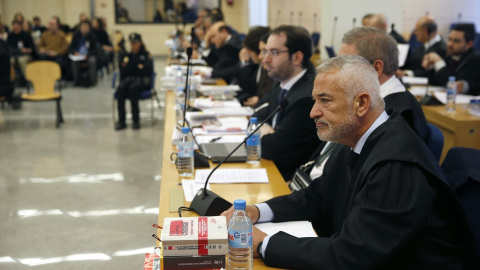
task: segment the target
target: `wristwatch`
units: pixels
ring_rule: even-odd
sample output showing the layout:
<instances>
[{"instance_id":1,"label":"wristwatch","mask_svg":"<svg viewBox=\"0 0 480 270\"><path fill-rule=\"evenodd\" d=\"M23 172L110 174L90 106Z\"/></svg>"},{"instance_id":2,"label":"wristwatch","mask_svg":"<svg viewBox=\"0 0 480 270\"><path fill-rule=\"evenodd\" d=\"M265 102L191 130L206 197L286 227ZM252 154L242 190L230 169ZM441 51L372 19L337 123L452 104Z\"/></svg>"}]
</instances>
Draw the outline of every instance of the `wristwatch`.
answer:
<instances>
[{"instance_id":1,"label":"wristwatch","mask_svg":"<svg viewBox=\"0 0 480 270\"><path fill-rule=\"evenodd\" d=\"M259 243L257 247L257 253L259 254L260 258L262 258L263 260L262 249L263 241Z\"/></svg>"}]
</instances>

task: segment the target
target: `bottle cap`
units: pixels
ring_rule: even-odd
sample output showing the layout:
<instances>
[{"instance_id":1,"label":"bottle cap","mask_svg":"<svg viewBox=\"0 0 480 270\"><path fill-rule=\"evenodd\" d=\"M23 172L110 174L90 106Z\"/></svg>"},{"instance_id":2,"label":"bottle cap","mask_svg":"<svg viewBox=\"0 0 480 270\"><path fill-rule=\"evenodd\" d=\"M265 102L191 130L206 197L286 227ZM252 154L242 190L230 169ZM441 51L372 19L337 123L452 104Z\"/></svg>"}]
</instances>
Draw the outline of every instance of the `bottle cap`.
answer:
<instances>
[{"instance_id":1,"label":"bottle cap","mask_svg":"<svg viewBox=\"0 0 480 270\"><path fill-rule=\"evenodd\" d=\"M250 119L250 123L253 124L257 124L258 123L258 119L255 117L251 117Z\"/></svg>"},{"instance_id":2,"label":"bottle cap","mask_svg":"<svg viewBox=\"0 0 480 270\"><path fill-rule=\"evenodd\" d=\"M246 206L246 201L242 199L238 199L234 201L234 209L237 210L245 210Z\"/></svg>"},{"instance_id":3,"label":"bottle cap","mask_svg":"<svg viewBox=\"0 0 480 270\"><path fill-rule=\"evenodd\" d=\"M179 66L178 65L177 70L181 70L181 67Z\"/></svg>"},{"instance_id":4,"label":"bottle cap","mask_svg":"<svg viewBox=\"0 0 480 270\"><path fill-rule=\"evenodd\" d=\"M455 81L456 79L456 77L454 76L449 76L448 79L450 81Z\"/></svg>"},{"instance_id":5,"label":"bottle cap","mask_svg":"<svg viewBox=\"0 0 480 270\"><path fill-rule=\"evenodd\" d=\"M189 127L182 127L182 129L181 129L183 134L189 133L189 129L190 131Z\"/></svg>"}]
</instances>

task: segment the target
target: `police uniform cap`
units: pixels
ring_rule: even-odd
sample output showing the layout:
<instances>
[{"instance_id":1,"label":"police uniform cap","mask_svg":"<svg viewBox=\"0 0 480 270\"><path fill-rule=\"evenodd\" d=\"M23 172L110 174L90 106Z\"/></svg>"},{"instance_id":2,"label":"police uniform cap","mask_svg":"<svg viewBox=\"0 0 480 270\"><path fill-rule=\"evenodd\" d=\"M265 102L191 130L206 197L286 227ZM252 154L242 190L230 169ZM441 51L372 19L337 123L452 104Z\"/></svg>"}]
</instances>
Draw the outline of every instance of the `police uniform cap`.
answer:
<instances>
[{"instance_id":1,"label":"police uniform cap","mask_svg":"<svg viewBox=\"0 0 480 270\"><path fill-rule=\"evenodd\" d=\"M141 35L137 33L131 33L129 36L129 41L132 42L141 42L142 40Z\"/></svg>"}]
</instances>

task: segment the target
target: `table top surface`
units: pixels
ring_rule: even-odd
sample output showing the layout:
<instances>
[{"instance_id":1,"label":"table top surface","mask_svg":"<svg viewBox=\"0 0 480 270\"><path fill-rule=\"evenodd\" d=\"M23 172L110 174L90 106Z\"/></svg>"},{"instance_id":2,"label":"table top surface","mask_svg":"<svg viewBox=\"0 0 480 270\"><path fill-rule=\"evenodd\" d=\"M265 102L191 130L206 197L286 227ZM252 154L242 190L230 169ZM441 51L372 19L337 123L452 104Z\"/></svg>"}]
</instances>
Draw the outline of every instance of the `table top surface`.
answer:
<instances>
[{"instance_id":1,"label":"table top surface","mask_svg":"<svg viewBox=\"0 0 480 270\"><path fill-rule=\"evenodd\" d=\"M245 199L248 205L262 202L277 196L289 194L290 191L283 178L272 161L262 159L258 166L251 165L246 163L229 163L223 164L221 168L235 168L239 169L252 168L266 168L270 183L256 184L210 184L212 191L229 201L232 202L236 199ZM167 98L165 116L164 136L161 186L160 191L158 224L161 225L165 217L178 217L178 212L169 212L170 189L183 189L179 184L181 182L181 178L178 174L176 167L170 160L170 153L176 150L172 144L171 139L176 124L174 107L175 101L174 94L171 90L166 93ZM262 259L255 258L254 263L254 269L275 269L265 265ZM182 216L197 216L197 214L192 212L183 212ZM184 206L189 206L189 202L184 201ZM210 168L213 168L215 164L210 163ZM162 232L158 230L158 236Z\"/></svg>"}]
</instances>

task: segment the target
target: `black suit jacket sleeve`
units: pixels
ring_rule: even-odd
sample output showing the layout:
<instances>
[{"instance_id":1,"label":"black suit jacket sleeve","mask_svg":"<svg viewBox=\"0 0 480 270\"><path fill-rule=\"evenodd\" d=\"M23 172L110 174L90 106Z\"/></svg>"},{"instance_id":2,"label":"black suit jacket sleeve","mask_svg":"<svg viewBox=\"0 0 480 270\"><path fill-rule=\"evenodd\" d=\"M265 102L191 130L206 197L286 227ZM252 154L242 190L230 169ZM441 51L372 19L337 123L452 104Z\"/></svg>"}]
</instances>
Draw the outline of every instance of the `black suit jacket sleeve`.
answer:
<instances>
[{"instance_id":1,"label":"black suit jacket sleeve","mask_svg":"<svg viewBox=\"0 0 480 270\"><path fill-rule=\"evenodd\" d=\"M447 57L445 61L448 65L435 72L432 84L437 85L445 86L448 81L448 76L455 76L457 80L466 80L469 84L469 90L467 94L472 95L476 95L480 94L480 55L471 49L465 53L460 60L453 74L449 71L448 67L451 57Z\"/></svg>"},{"instance_id":2,"label":"black suit jacket sleeve","mask_svg":"<svg viewBox=\"0 0 480 270\"><path fill-rule=\"evenodd\" d=\"M226 45L222 50L222 52L219 57L218 60L213 67L212 76L214 78L222 78L228 83L230 83L236 75L240 68L238 53L239 55L239 49L228 45Z\"/></svg>"},{"instance_id":3,"label":"black suit jacket sleeve","mask_svg":"<svg viewBox=\"0 0 480 270\"><path fill-rule=\"evenodd\" d=\"M271 237L266 248L265 257L265 262L272 266L300 269L374 269L392 257L396 250L401 248L416 235L423 228L426 216L431 209L436 193L429 185L425 175L422 170L414 166L407 166L400 162L390 162L378 166L370 171L365 184L353 200L354 205L351 212L346 216L339 233L327 237L305 238L299 238L280 232ZM318 218L329 221L329 214L323 211L324 198L329 195L322 193L329 189L325 185L323 176L313 182L305 191L295 192L289 195L273 199L267 202L274 212L274 222L304 219L314 220Z\"/></svg>"}]
</instances>

